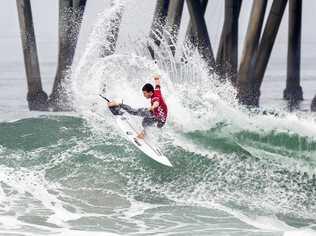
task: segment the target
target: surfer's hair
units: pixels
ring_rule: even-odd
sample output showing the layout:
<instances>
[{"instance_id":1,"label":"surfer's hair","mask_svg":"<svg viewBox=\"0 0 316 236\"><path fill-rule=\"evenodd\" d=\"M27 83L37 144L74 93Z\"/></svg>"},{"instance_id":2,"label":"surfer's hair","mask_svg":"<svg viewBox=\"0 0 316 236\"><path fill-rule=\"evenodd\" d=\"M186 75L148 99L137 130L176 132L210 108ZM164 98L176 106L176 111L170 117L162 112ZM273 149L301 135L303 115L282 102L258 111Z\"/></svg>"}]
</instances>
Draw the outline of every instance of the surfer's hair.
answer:
<instances>
[{"instance_id":1,"label":"surfer's hair","mask_svg":"<svg viewBox=\"0 0 316 236\"><path fill-rule=\"evenodd\" d=\"M150 92L154 92L154 87L150 84L148 83L144 85L142 89L142 91Z\"/></svg>"}]
</instances>

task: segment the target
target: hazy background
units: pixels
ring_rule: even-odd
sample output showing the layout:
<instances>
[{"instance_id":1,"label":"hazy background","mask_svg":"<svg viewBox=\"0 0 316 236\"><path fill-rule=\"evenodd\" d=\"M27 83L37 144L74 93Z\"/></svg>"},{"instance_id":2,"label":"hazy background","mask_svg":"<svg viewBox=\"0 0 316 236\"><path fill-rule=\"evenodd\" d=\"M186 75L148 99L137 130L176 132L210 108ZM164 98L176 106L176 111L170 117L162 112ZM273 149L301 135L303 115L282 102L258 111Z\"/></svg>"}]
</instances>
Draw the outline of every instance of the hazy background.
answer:
<instances>
[{"instance_id":1,"label":"hazy background","mask_svg":"<svg viewBox=\"0 0 316 236\"><path fill-rule=\"evenodd\" d=\"M0 10L0 55L0 111L27 110L26 95L26 86L24 66L17 15L16 2L12 0L1 0L2 6ZM58 0L31 0L33 13L42 78L45 91L50 94L56 69L58 42ZM302 84L304 92L305 106L309 107L309 103L316 91L316 60L316 34L314 30L314 20L312 16L316 13L316 0L304 0L303 5L302 66ZM272 101L281 101L283 90L285 86L287 43L287 26L288 16L287 9L281 27L264 82L262 92L262 104L268 104ZM127 41L147 36L149 32L156 1L152 0L130 0L125 11L119 37L118 50L122 50ZM109 5L108 0L88 0L76 58L77 62L84 49L89 35L97 18L98 13L102 12ZM215 52L216 50L222 27L224 8L224 1L210 0L207 11L206 18L210 35ZM240 17L240 49L242 49L243 40L247 26L252 0L244 0ZM189 18L186 5L185 12L180 34L180 42L181 44ZM270 6L272 1L268 1Z\"/></svg>"}]
</instances>

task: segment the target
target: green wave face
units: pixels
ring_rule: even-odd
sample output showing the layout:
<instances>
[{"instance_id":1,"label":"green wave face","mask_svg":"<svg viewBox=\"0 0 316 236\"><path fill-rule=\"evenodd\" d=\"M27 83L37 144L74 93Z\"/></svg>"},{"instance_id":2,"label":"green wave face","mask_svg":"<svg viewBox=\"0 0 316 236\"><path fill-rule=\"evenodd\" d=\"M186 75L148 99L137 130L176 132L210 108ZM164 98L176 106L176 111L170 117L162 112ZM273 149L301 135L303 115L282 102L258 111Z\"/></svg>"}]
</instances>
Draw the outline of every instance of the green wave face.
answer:
<instances>
[{"instance_id":1,"label":"green wave face","mask_svg":"<svg viewBox=\"0 0 316 236\"><path fill-rule=\"evenodd\" d=\"M209 130L184 132L172 137L163 137L163 150L175 167L169 168L160 165L147 157L122 138L112 126L104 125L104 129L96 131L85 119L67 116L44 116L42 117L25 119L10 123L0 123L0 147L1 214L5 216L13 214L21 230L27 224L38 231L45 230L54 232L59 227L88 231L90 230L126 234L138 232L156 233L168 231L177 234L200 231L212 234L251 231L253 226L248 223L265 217L284 222L290 227L312 227L315 222L316 203L315 196L316 187L315 170L315 155L316 143L309 138L294 134L282 132L260 133L243 131L237 132L232 126L222 122ZM210 232L208 228L216 222L218 230ZM234 225L233 229L224 229L227 223Z\"/></svg>"}]
</instances>

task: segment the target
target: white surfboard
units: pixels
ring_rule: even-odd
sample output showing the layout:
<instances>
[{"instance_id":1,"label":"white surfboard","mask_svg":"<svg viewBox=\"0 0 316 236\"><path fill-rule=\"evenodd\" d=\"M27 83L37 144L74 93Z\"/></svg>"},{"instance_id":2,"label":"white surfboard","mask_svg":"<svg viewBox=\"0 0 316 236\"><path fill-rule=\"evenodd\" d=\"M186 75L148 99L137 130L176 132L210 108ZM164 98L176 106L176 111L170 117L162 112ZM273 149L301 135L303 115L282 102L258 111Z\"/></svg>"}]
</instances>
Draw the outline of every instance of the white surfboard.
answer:
<instances>
[{"instance_id":1,"label":"white surfboard","mask_svg":"<svg viewBox=\"0 0 316 236\"><path fill-rule=\"evenodd\" d=\"M149 157L154 160L162 164L167 166L172 167L172 165L168 159L168 158L164 156L160 149L154 145L149 143L149 141L146 141L146 137L145 139L141 139L137 138L137 132L135 128L132 125L128 115L115 115L116 121L119 127L123 132L126 138L131 142L140 150Z\"/></svg>"}]
</instances>

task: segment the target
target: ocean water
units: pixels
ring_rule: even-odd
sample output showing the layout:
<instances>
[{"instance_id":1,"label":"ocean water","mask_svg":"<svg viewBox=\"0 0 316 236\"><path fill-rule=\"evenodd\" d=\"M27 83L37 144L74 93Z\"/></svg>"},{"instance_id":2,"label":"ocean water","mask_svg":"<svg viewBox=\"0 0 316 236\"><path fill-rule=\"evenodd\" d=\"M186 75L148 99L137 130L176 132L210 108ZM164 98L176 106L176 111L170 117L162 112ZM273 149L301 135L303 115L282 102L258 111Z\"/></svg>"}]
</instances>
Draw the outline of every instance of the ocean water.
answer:
<instances>
[{"instance_id":1,"label":"ocean water","mask_svg":"<svg viewBox=\"0 0 316 236\"><path fill-rule=\"evenodd\" d=\"M104 36L108 34L110 20L115 18L124 5L124 1L117 1L113 8L102 9L93 22L71 74L71 82L66 85L73 97L75 112L61 113L28 112L25 97L24 65L14 57L1 60L0 101L0 235L172 235L297 236L316 236L316 115L309 112L310 101L315 93L314 44L306 45L310 50L309 57L304 58L302 77L305 98L299 110L289 113L285 102L281 98L285 78L284 58L274 57L267 73L263 87L262 108L273 109L274 113L251 112L239 106L235 99L235 89L228 83L221 83L207 74L202 59L195 53L186 65L179 63L179 57L172 58L165 41L157 51L157 64L150 60L144 46L147 42L146 38L139 37L120 44L117 54L104 58L98 58L100 46L104 46ZM161 74L163 92L170 110L168 124L160 131L153 129L148 131L149 136L162 148L174 167L170 168L162 166L147 157L125 140L104 103L97 95L102 92L111 98L120 98L136 107L147 106L139 88L155 74ZM44 87L49 93L52 83L51 77L55 70L54 57L52 53L42 58L42 71ZM10 38L0 38L4 44L10 45L17 34ZM38 43L56 49L46 38Z\"/></svg>"}]
</instances>

